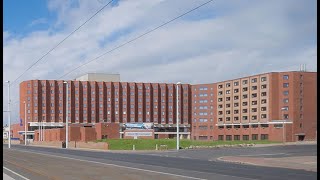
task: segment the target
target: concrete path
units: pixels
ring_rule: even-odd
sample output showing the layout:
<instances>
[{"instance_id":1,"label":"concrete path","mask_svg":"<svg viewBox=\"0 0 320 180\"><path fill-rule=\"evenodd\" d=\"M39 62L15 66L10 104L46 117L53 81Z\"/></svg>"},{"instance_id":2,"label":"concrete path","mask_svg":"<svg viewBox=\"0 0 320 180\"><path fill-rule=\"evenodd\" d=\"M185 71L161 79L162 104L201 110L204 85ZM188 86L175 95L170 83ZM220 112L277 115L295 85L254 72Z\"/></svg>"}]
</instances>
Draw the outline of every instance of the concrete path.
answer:
<instances>
[{"instance_id":1,"label":"concrete path","mask_svg":"<svg viewBox=\"0 0 320 180\"><path fill-rule=\"evenodd\" d=\"M217 159L219 160L229 162L254 165L259 166L277 167L295 169L302 169L308 171L312 171L317 172L317 156L304 156L292 157L272 158L252 157L248 157L241 156L243 157L237 156L224 156L226 157L221 157Z\"/></svg>"},{"instance_id":2,"label":"concrete path","mask_svg":"<svg viewBox=\"0 0 320 180\"><path fill-rule=\"evenodd\" d=\"M8 174L3 173L3 179L6 180L14 180L14 179L7 175Z\"/></svg>"}]
</instances>

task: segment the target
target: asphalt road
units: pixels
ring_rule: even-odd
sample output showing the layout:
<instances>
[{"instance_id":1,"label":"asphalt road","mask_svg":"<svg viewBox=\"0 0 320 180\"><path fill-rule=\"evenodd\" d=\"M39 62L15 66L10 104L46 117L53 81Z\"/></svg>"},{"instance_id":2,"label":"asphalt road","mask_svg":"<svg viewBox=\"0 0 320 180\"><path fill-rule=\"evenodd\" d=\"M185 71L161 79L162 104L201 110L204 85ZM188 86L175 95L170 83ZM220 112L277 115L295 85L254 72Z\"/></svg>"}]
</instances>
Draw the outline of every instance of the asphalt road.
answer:
<instances>
[{"instance_id":1,"label":"asphalt road","mask_svg":"<svg viewBox=\"0 0 320 180\"><path fill-rule=\"evenodd\" d=\"M224 156L236 156L259 157L272 158L285 157L308 156L317 156L317 144L307 144L305 145L290 145L282 146L282 145L263 147L241 147L225 148L203 149L198 149L180 150L179 152L175 151L165 151L149 152L143 153L149 155L167 157L175 157L186 158L206 160L214 161L218 158Z\"/></svg>"},{"instance_id":2,"label":"asphalt road","mask_svg":"<svg viewBox=\"0 0 320 180\"><path fill-rule=\"evenodd\" d=\"M242 179L264 179L268 180L285 179L306 179L311 180L317 178L317 173L303 170L296 170L281 168L265 167L246 165L234 164L216 161L210 161L202 159L194 159L174 157L166 157L142 154L131 154L89 151L38 147L14 145L9 150L4 144L3 148L4 152L3 157L4 172L15 179L20 179L15 175L7 170L18 173L28 179L36 180L39 179L98 179L118 179L122 180L141 179L217 179L221 180Z\"/></svg>"}]
</instances>

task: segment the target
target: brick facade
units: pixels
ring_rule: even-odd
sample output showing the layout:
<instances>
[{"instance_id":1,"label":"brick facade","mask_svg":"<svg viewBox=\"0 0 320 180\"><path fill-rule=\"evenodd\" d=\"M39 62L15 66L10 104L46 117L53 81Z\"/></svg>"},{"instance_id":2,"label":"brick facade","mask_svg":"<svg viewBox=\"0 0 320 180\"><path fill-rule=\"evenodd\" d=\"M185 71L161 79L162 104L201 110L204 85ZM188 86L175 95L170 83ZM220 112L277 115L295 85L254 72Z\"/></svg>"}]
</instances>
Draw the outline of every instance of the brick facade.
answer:
<instances>
[{"instance_id":1,"label":"brick facade","mask_svg":"<svg viewBox=\"0 0 320 180\"><path fill-rule=\"evenodd\" d=\"M303 136L305 140L315 139L317 122L317 104L316 99L317 93L316 72L272 72L209 84L199 84L195 85L185 84L179 85L179 108L181 124L190 126L191 134L190 139L202 140L267 139L277 141L282 140L282 128L269 122L288 120L294 124L285 124L286 141L296 141ZM103 138L120 138L120 123L152 123L167 126L174 126L176 122L176 114L177 90L175 84L157 83L111 82L68 81L69 98L68 96L69 122L73 125L90 125L96 128L81 127L70 130L82 134L72 138L88 141ZM64 123L66 118L66 84L59 80L31 80L20 83L20 117L24 118L24 100L27 106L27 122L59 122ZM159 134L158 138L173 137L166 134ZM14 126L17 132L19 127ZM107 123L107 125L99 123Z\"/></svg>"}]
</instances>

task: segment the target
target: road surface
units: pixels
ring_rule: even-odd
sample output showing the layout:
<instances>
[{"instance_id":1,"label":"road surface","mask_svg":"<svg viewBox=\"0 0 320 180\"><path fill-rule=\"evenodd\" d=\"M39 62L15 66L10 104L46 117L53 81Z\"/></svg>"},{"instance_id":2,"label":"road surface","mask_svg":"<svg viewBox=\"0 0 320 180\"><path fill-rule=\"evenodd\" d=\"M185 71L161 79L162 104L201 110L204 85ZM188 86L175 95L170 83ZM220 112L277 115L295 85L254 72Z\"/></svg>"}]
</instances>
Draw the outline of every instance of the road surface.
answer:
<instances>
[{"instance_id":1,"label":"road surface","mask_svg":"<svg viewBox=\"0 0 320 180\"><path fill-rule=\"evenodd\" d=\"M297 179L309 180L316 179L318 173L309 171L280 168L265 167L227 163L218 161L210 161L202 159L194 159L174 157L165 157L143 154L132 154L104 152L63 149L13 145L10 150L4 144L3 149L4 151L3 158L4 173L16 179L29 179L33 180L54 179L65 179L70 180L75 179L79 180L90 179L94 180L103 179L117 179L122 180L145 179L210 179L228 180L262 179L271 180L282 179L299 180Z\"/></svg>"}]
</instances>

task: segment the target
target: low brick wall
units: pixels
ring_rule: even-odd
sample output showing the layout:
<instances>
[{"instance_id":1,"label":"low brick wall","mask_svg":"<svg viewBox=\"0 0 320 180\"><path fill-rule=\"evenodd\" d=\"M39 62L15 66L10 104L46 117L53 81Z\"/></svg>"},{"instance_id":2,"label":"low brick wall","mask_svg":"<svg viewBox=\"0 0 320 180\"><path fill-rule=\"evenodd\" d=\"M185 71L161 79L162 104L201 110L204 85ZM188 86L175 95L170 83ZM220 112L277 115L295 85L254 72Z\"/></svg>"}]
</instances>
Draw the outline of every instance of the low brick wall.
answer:
<instances>
[{"instance_id":1,"label":"low brick wall","mask_svg":"<svg viewBox=\"0 0 320 180\"><path fill-rule=\"evenodd\" d=\"M98 143L92 142L86 142L70 141L68 145L70 149L80 148L97 149L104 150L108 150L108 143L104 142L96 142ZM58 147L62 148L62 141L54 141L42 142L36 141L31 144L32 145L47 146Z\"/></svg>"}]
</instances>

